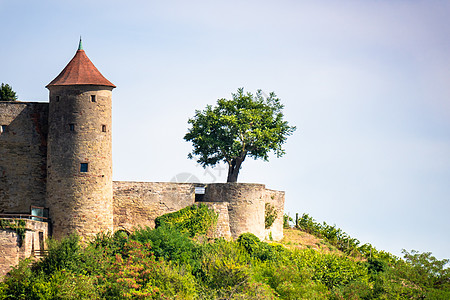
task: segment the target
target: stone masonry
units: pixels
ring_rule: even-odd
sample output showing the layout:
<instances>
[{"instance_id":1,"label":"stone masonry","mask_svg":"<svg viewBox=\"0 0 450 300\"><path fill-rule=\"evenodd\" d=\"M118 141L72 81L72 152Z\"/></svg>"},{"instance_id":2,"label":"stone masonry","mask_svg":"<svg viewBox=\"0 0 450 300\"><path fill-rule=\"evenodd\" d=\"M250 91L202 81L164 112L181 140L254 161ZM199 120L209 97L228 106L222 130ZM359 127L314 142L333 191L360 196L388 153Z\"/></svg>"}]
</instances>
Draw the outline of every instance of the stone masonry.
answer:
<instances>
[{"instance_id":1,"label":"stone masonry","mask_svg":"<svg viewBox=\"0 0 450 300\"><path fill-rule=\"evenodd\" d=\"M7 228L0 229L0 277L22 258L40 255L45 248L45 239L52 237L58 239L76 232L85 240L100 232L118 230L131 231L140 226L155 227L154 219L161 215L179 210L190 205L203 203L218 212L218 221L213 235L217 237L236 238L242 233L250 232L262 239L282 239L283 232L284 192L269 190L262 184L234 183L214 183L210 184L112 181L112 117L112 90L116 87L100 73L86 55L80 44L74 57L57 77L46 86L50 90L49 103L23 102L0 102L0 219L25 218L27 231L22 246L15 231ZM277 211L277 218L270 228L265 229L265 215L267 203ZM204 194L196 194L196 187L205 187ZM38 218L31 213L43 213Z\"/></svg>"},{"instance_id":2,"label":"stone masonry","mask_svg":"<svg viewBox=\"0 0 450 300\"><path fill-rule=\"evenodd\" d=\"M0 123L1 127L0 138L0 213L8 212L13 213L29 211L31 205L40 206L44 206L45 202L47 170L47 161L48 103L12 102L0 102Z\"/></svg>"}]
</instances>

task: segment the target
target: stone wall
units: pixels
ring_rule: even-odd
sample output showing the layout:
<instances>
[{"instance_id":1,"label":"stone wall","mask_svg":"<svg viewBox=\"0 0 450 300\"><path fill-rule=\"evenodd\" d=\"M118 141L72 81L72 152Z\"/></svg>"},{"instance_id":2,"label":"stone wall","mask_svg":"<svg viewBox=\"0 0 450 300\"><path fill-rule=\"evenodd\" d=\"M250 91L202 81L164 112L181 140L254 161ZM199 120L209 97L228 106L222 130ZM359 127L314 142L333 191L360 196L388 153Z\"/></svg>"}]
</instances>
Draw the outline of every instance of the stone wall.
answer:
<instances>
[{"instance_id":1,"label":"stone wall","mask_svg":"<svg viewBox=\"0 0 450 300\"><path fill-rule=\"evenodd\" d=\"M271 227L265 230L265 238L270 240L270 236L274 240L281 240L283 237L283 220L284 210L285 194L283 191L279 191L266 189L264 196L264 201L274 207L277 214L277 216L274 222Z\"/></svg>"},{"instance_id":2,"label":"stone wall","mask_svg":"<svg viewBox=\"0 0 450 300\"><path fill-rule=\"evenodd\" d=\"M30 213L30 205L41 206L45 206L46 180L47 133L48 131L48 103L24 102L0 102L0 125L4 125L5 129L0 131L0 213Z\"/></svg>"},{"instance_id":3,"label":"stone wall","mask_svg":"<svg viewBox=\"0 0 450 300\"><path fill-rule=\"evenodd\" d=\"M243 233L249 232L255 234L258 238L263 239L265 238L264 220L265 206L265 186L261 184L235 183L215 183L206 185L204 201L209 202L228 202L228 211L231 236L235 239Z\"/></svg>"},{"instance_id":4,"label":"stone wall","mask_svg":"<svg viewBox=\"0 0 450 300\"><path fill-rule=\"evenodd\" d=\"M40 255L45 248L45 241L48 237L48 222L43 222L30 220L26 220L26 230L24 239L20 248L19 245L19 237L17 233L10 229L0 229L0 278L6 274L12 267L17 265L20 259L26 258L35 255ZM4 219L8 221L12 219Z\"/></svg>"},{"instance_id":5,"label":"stone wall","mask_svg":"<svg viewBox=\"0 0 450 300\"><path fill-rule=\"evenodd\" d=\"M201 203L206 205L211 209L212 209L218 214L218 218L217 222L216 227L212 235L214 238L221 237L228 239L231 238L230 224L229 219L228 206L228 202L207 202L202 201L196 203Z\"/></svg>"},{"instance_id":6,"label":"stone wall","mask_svg":"<svg viewBox=\"0 0 450 300\"><path fill-rule=\"evenodd\" d=\"M155 224L154 222L155 218L161 215L179 210L195 203L195 190L194 184L188 183L154 182L135 182L113 181L114 223L114 230L122 229L130 231L135 227L140 226L147 226L154 228Z\"/></svg>"}]
</instances>

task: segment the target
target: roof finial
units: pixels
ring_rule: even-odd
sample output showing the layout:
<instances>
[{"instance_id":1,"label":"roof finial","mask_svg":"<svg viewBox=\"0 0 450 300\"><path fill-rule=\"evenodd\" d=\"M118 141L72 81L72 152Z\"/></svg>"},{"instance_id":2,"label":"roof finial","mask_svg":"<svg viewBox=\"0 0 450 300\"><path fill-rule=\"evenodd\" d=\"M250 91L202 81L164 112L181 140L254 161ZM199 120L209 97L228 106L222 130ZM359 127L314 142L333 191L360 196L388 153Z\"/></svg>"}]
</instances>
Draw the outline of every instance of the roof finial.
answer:
<instances>
[{"instance_id":1,"label":"roof finial","mask_svg":"<svg viewBox=\"0 0 450 300\"><path fill-rule=\"evenodd\" d=\"M81 35L80 34L80 38L78 50L83 50L82 43Z\"/></svg>"}]
</instances>

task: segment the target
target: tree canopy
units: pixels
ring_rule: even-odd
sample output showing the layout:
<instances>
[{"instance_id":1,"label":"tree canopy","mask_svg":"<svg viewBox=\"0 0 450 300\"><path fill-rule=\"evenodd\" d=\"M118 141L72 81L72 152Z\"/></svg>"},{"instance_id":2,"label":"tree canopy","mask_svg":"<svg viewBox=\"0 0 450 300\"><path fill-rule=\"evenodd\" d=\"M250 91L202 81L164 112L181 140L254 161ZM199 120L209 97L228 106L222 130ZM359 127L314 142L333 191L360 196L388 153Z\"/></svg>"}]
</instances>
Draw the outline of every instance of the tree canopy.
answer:
<instances>
[{"instance_id":1,"label":"tree canopy","mask_svg":"<svg viewBox=\"0 0 450 300\"><path fill-rule=\"evenodd\" d=\"M2 83L0 87L0 101L15 101L17 100L17 96L15 92L13 91L11 86L7 84Z\"/></svg>"},{"instance_id":2,"label":"tree canopy","mask_svg":"<svg viewBox=\"0 0 450 300\"><path fill-rule=\"evenodd\" d=\"M247 156L268 161L269 153L272 152L278 157L284 156L285 151L282 147L286 140L295 130L296 126L289 126L288 122L284 120L283 109L284 107L273 91L266 99L260 89L254 95L248 92L244 93L244 88L239 88L236 94L232 93L232 100L218 99L216 107L209 105L202 111L196 109L195 116L188 121L191 126L183 139L192 142L194 150L187 156L191 159L196 156L197 162L204 166L213 166L222 161L228 164L228 175L227 182L236 182L242 163Z\"/></svg>"}]
</instances>

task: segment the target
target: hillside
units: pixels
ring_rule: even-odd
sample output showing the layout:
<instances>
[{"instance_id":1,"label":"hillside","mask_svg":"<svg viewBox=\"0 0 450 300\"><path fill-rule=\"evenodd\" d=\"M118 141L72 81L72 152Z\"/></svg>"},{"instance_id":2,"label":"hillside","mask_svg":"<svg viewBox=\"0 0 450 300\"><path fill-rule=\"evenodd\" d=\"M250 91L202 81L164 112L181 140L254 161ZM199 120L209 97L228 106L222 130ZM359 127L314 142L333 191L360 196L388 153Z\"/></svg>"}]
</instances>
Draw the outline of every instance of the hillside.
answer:
<instances>
[{"instance_id":1,"label":"hillside","mask_svg":"<svg viewBox=\"0 0 450 300\"><path fill-rule=\"evenodd\" d=\"M284 237L279 243L292 250L295 249L312 249L318 251L327 253L331 253L342 254L342 252L328 242L323 239L307 233L303 231L292 228L285 228L283 232L284 233Z\"/></svg>"},{"instance_id":2,"label":"hillside","mask_svg":"<svg viewBox=\"0 0 450 300\"><path fill-rule=\"evenodd\" d=\"M71 236L59 242L50 241L48 254L40 261L25 260L11 272L0 285L0 299L259 299L450 299L450 270L444 266L447 261L438 261L429 253L405 252L405 259L399 259L380 251L371 251L369 257L363 257L365 245L355 249L351 245L350 240L344 245L336 235L326 235L329 229L318 234L320 238L297 229L285 229L285 237L280 243L260 241L255 235L247 233L242 235L235 241L220 239L203 238L214 221L214 213L205 207L190 213L190 219L184 218L183 209L175 215L166 215L157 220L158 228L140 228L130 234L120 231L113 234L101 234L87 244L82 244L77 236ZM317 227L323 230L328 227L324 224ZM297 219L295 226L302 224ZM335 232L342 232L333 226Z\"/></svg>"}]
</instances>

